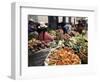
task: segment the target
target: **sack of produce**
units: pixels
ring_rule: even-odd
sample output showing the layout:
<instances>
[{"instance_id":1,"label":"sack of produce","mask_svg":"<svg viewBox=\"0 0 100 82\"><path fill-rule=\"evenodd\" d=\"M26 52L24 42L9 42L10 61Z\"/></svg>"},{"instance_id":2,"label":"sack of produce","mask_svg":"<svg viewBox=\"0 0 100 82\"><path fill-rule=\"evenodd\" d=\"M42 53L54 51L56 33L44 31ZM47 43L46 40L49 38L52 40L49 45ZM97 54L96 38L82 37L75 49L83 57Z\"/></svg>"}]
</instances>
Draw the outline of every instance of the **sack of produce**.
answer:
<instances>
[{"instance_id":1,"label":"sack of produce","mask_svg":"<svg viewBox=\"0 0 100 82\"><path fill-rule=\"evenodd\" d=\"M44 66L44 62L46 58L47 57L50 50L48 47L47 49L43 49L33 53L30 55L28 55L28 66Z\"/></svg>"}]
</instances>

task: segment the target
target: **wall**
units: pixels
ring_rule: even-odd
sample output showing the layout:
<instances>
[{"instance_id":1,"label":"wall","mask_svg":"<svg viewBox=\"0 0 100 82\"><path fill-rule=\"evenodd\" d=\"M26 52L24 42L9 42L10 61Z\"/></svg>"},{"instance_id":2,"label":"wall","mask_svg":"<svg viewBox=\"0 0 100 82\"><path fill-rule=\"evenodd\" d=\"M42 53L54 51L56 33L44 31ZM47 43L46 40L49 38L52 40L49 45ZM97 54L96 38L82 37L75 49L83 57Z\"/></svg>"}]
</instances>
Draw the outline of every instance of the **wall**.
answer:
<instances>
[{"instance_id":1,"label":"wall","mask_svg":"<svg viewBox=\"0 0 100 82\"><path fill-rule=\"evenodd\" d=\"M20 2L18 1L22 2L20 1L27 2L32 2L40 4L41 3L45 5L52 4L56 4L57 6L60 5L64 6L65 5L69 5L74 6L72 5L81 6L93 6L97 7L98 10L97 13L98 11L97 16L97 21L98 21L100 21L100 14L99 16L100 12L100 7L99 2L100 4L99 0L1 0L0 4L0 8L1 12L0 13L0 82L5 81L14 81L9 78L10 74L11 64L10 65L11 59L11 48L10 50L11 46L9 45L11 45L10 41L11 42L10 38L11 40L11 2L16 2L14 1ZM74 82L72 81L77 82L75 81L79 82L83 82L88 81L95 82L93 81L97 82L99 81L99 77L100 71L99 72L100 67L100 63L97 63L97 71L98 71L97 75L93 76L91 76L85 75L87 76L73 77L74 76L70 77L71 76L64 78L60 78L44 79L41 80L37 79L33 81L43 82L42 81L46 82L51 81L55 81L62 82L60 81L64 82L62 81L67 82ZM97 48L97 53L95 54L98 54L97 62L99 62L100 55L99 51L99 47L100 43L99 45L100 41L99 43L100 39L99 35L100 31L100 28L95 27L97 30L97 35L98 35L97 37L98 43L94 43L99 46ZM100 26L99 22L98 23L96 22L98 24L95 24L99 27Z\"/></svg>"}]
</instances>

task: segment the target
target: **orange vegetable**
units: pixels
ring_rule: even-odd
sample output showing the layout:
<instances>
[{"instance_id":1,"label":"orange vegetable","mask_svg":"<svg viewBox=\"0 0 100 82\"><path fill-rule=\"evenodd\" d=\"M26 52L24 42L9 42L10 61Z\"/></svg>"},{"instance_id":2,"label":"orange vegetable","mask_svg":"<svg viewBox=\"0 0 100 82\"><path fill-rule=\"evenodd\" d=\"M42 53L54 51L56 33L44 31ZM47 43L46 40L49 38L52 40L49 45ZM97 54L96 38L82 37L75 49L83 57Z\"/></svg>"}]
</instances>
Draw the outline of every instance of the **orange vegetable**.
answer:
<instances>
[{"instance_id":1,"label":"orange vegetable","mask_svg":"<svg viewBox=\"0 0 100 82\"><path fill-rule=\"evenodd\" d=\"M49 60L48 64L52 65L50 64L53 63L55 65L69 65L76 64L80 64L81 61L79 57L77 57L79 56L73 53L75 52L71 49L66 47L64 48L59 48L54 51L53 52L50 56L49 54L49 58L48 56Z\"/></svg>"}]
</instances>

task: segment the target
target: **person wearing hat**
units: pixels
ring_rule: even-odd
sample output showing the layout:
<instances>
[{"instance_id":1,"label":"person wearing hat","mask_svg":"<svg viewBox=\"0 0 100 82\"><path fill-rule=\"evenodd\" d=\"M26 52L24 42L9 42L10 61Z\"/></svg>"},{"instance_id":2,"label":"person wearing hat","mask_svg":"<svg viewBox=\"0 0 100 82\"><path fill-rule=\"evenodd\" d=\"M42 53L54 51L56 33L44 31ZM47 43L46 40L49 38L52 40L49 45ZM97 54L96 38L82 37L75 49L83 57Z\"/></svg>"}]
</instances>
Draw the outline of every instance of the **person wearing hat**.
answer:
<instances>
[{"instance_id":1,"label":"person wearing hat","mask_svg":"<svg viewBox=\"0 0 100 82\"><path fill-rule=\"evenodd\" d=\"M37 27L41 29L39 35L39 40L49 43L47 42L50 42L54 40L54 36L51 36L47 31L47 26L44 24L46 23L40 22L40 26L39 27Z\"/></svg>"},{"instance_id":2,"label":"person wearing hat","mask_svg":"<svg viewBox=\"0 0 100 82\"><path fill-rule=\"evenodd\" d=\"M29 19L28 24L28 30L29 34L31 32L33 32L37 30L36 25L33 19Z\"/></svg>"},{"instance_id":3,"label":"person wearing hat","mask_svg":"<svg viewBox=\"0 0 100 82\"><path fill-rule=\"evenodd\" d=\"M28 24L28 34L30 37L28 38L32 37L30 38L34 37L37 38L38 36L37 28L36 25L37 25L34 21L33 19L29 19Z\"/></svg>"}]
</instances>

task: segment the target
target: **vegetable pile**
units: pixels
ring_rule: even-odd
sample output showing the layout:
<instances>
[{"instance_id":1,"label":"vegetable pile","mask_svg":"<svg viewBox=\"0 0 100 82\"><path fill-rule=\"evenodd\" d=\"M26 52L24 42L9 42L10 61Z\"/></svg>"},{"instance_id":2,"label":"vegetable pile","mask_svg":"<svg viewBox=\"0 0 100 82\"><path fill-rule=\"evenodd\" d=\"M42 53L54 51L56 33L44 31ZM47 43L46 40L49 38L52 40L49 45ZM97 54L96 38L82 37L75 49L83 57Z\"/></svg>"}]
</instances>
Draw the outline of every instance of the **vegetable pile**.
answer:
<instances>
[{"instance_id":1,"label":"vegetable pile","mask_svg":"<svg viewBox=\"0 0 100 82\"><path fill-rule=\"evenodd\" d=\"M49 48L50 46L50 45L46 43L41 41L34 38L32 38L32 39L28 41L28 49L32 51L33 52L34 52L38 51L42 49Z\"/></svg>"},{"instance_id":2,"label":"vegetable pile","mask_svg":"<svg viewBox=\"0 0 100 82\"><path fill-rule=\"evenodd\" d=\"M80 64L81 62L80 58L76 55L72 49L67 47L60 47L58 48L57 48L51 52L45 62L49 64L47 65L69 65Z\"/></svg>"},{"instance_id":3,"label":"vegetable pile","mask_svg":"<svg viewBox=\"0 0 100 82\"><path fill-rule=\"evenodd\" d=\"M87 64L88 62L88 43L87 36L82 34L79 34L75 36L70 38L71 39L67 40L64 42L65 46L67 46L73 49L78 56L80 57L82 65L83 64Z\"/></svg>"}]
</instances>

